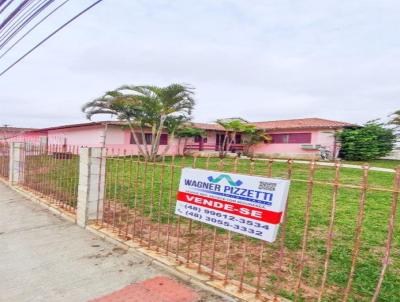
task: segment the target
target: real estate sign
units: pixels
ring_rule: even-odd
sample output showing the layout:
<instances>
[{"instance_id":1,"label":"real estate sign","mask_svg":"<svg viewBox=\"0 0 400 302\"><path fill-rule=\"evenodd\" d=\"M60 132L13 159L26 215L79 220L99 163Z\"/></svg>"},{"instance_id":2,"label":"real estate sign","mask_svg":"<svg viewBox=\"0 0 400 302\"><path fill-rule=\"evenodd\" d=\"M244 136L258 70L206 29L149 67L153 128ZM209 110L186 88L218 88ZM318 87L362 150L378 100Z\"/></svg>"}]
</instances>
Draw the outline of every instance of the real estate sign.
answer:
<instances>
[{"instance_id":1,"label":"real estate sign","mask_svg":"<svg viewBox=\"0 0 400 302\"><path fill-rule=\"evenodd\" d=\"M269 242L275 241L287 200L290 181L286 180L262 177L189 168L183 168L181 177L175 212L177 214L198 221Z\"/></svg>"}]
</instances>

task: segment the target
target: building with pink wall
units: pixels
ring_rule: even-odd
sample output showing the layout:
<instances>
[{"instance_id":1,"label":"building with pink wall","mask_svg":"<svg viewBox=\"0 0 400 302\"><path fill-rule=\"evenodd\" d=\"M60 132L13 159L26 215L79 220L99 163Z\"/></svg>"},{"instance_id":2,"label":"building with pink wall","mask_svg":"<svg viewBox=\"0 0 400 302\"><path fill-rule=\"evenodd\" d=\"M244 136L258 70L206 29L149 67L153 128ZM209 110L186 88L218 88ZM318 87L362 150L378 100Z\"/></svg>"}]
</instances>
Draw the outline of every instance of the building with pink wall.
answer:
<instances>
[{"instance_id":1,"label":"building with pink wall","mask_svg":"<svg viewBox=\"0 0 400 302\"><path fill-rule=\"evenodd\" d=\"M259 122L251 123L271 136L272 140L255 145L252 150L256 156L282 158L312 158L319 157L321 147L328 151L331 157L336 157L340 148L336 140L336 133L346 127L353 127L354 125L347 123L316 118L299 119ZM130 131L123 122L115 121L105 121L59 126L25 132L25 140L35 139L46 136L49 145L60 145L96 147L105 146L109 151L117 154L138 155L138 149ZM201 137L181 139L176 138L172 141L167 132L162 134L159 153L164 153L165 148L170 145L166 155L176 155L186 153L215 153L221 150L226 132L220 125L211 123L193 123L193 127L204 129L205 135ZM239 132L233 139L230 151L238 153L243 151L243 141L245 137ZM145 139L149 144L151 140L151 133L149 129L145 134ZM142 138L138 132L139 143L143 146Z\"/></svg>"},{"instance_id":2,"label":"building with pink wall","mask_svg":"<svg viewBox=\"0 0 400 302\"><path fill-rule=\"evenodd\" d=\"M321 148L326 149L332 158L337 158L340 148L336 138L336 133L347 127L354 127L355 125L348 123L316 118L307 118L303 119L281 120L276 121L258 122L252 123L262 129L271 136L272 141L267 143L262 143L255 146L254 150L255 154L274 157L291 158L305 158L307 159L319 157Z\"/></svg>"},{"instance_id":3,"label":"building with pink wall","mask_svg":"<svg viewBox=\"0 0 400 302\"><path fill-rule=\"evenodd\" d=\"M7 142L16 141L20 141L31 136L32 139L36 135L32 132L36 129L28 128L22 128L16 127L2 126L4 127L0 127L0 141L9 141Z\"/></svg>"},{"instance_id":4,"label":"building with pink wall","mask_svg":"<svg viewBox=\"0 0 400 302\"><path fill-rule=\"evenodd\" d=\"M130 131L123 122L113 121L105 121L103 122L96 122L76 124L45 128L25 133L24 141L30 141L30 137L42 136L44 132L49 146L65 146L88 147L107 147L108 152L117 154L138 155L138 150L137 145L133 142ZM163 133L159 151L162 153L166 147L168 142L168 133ZM176 139L171 145L166 155L172 155L177 153L178 140Z\"/></svg>"}]
</instances>

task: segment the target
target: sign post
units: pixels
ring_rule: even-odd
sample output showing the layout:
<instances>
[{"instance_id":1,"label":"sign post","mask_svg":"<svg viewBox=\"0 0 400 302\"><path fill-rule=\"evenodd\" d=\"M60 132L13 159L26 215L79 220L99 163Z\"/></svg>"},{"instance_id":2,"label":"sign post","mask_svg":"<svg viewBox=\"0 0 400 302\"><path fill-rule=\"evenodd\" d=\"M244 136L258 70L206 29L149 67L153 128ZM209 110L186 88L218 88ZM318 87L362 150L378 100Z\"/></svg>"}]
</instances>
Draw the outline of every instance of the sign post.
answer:
<instances>
[{"instance_id":1,"label":"sign post","mask_svg":"<svg viewBox=\"0 0 400 302\"><path fill-rule=\"evenodd\" d=\"M183 168L176 204L175 214L218 227L269 242L274 242L276 238L286 204L290 182L289 180L277 179L232 173L219 172L200 169Z\"/></svg>"}]
</instances>

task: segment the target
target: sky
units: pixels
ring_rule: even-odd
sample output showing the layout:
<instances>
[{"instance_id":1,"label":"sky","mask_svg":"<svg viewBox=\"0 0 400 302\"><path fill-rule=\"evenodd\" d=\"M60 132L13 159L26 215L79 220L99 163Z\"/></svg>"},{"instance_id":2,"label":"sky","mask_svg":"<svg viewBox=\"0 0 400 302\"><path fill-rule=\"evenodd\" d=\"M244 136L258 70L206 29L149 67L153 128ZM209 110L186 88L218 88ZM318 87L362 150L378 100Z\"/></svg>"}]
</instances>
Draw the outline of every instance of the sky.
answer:
<instances>
[{"instance_id":1,"label":"sky","mask_svg":"<svg viewBox=\"0 0 400 302\"><path fill-rule=\"evenodd\" d=\"M174 83L187 83L195 88L196 106L194 112L194 121L211 122L223 117L241 117L251 121L260 121L312 117L318 117L361 124L372 119L385 118L394 111L400 109L400 0L352 0L348 1L326 0L196 0L151 0L105 0L55 36L0 78L0 124L24 127L46 127L87 121L81 110L82 104L124 84L149 84L162 86ZM4 69L59 25L94 1L90 0L71 0L68 4L34 31L6 56L0 60L0 70ZM109 120L110 116L98 116L94 120Z\"/></svg>"}]
</instances>

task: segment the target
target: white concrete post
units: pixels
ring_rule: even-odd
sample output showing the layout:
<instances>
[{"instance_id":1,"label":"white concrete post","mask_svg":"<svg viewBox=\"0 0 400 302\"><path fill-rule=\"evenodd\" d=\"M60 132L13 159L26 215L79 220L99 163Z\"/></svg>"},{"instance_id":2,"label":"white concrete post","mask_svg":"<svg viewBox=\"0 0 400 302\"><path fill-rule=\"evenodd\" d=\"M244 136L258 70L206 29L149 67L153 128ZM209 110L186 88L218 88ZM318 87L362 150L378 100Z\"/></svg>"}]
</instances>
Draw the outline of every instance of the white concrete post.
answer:
<instances>
[{"instance_id":1,"label":"white concrete post","mask_svg":"<svg viewBox=\"0 0 400 302\"><path fill-rule=\"evenodd\" d=\"M105 148L95 147L88 148L86 147L80 147L80 154L79 177L77 212L77 224L82 227L86 226L90 220L102 217L105 183L105 171L106 163Z\"/></svg>"},{"instance_id":2,"label":"white concrete post","mask_svg":"<svg viewBox=\"0 0 400 302\"><path fill-rule=\"evenodd\" d=\"M25 159L25 143L19 142L12 142L10 147L9 166L9 181L11 185L15 185L22 182L24 177Z\"/></svg>"}]
</instances>

